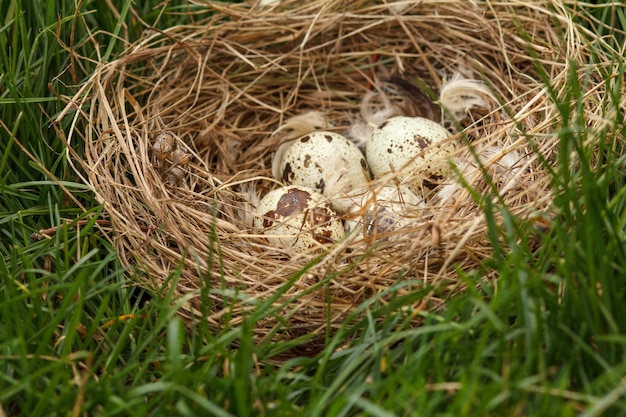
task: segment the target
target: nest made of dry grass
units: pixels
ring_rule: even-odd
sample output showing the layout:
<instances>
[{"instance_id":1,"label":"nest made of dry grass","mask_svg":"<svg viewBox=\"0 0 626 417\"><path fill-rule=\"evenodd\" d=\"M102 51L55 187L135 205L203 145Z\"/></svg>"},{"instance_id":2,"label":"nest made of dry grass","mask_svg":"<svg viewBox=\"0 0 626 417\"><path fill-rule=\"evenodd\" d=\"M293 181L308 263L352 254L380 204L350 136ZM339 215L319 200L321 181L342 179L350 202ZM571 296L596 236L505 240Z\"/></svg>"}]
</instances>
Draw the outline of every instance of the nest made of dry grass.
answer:
<instances>
[{"instance_id":1,"label":"nest made of dry grass","mask_svg":"<svg viewBox=\"0 0 626 417\"><path fill-rule=\"evenodd\" d=\"M402 280L415 283L399 291L413 291L418 283L459 290L455 268L471 270L491 254L484 217L470 193L461 189L451 203L428 205L413 226L388 239L350 239L328 248L326 253L295 255L271 246L250 228L251 195L262 195L278 185L270 174L271 156L282 138L274 133L288 118L312 110L323 112L332 124L328 128L342 133L358 114L360 99L369 91L376 91L385 78L396 76L419 81L436 95L454 72L485 81L499 101L477 119L466 121L465 137L472 137L475 148L496 145L504 151L486 165L495 168L500 157L514 151L521 156L512 175L489 169L504 203L514 215L525 218L549 208L551 199L550 179L533 148L549 163L554 160L560 118L535 67L537 62L544 68L557 93L566 89L568 62L574 62L581 74L596 76L589 68L585 37L555 1L513 2L451 0L414 2L334 1L283 1L272 7L205 4L216 13L205 21L160 31L146 30L144 36L116 60L102 64L69 105L81 110L69 136L70 144L76 135L84 140L84 157L77 168L105 207L115 231L114 240L122 263L133 268L142 286L159 289L182 262L182 268L175 292L186 297L185 310L190 317L200 311L199 287L211 287L209 326L217 326L225 316L236 325L258 301L282 292L275 302L290 334L312 333L339 325L358 305ZM150 150L156 138L164 129L173 133L177 146L191 156L179 179L168 175L168 162L157 160ZM602 79L584 99L590 128L602 123L593 99L603 94ZM256 330L259 336L271 334L279 320L262 321ZM479 176L466 179L479 190L490 191L484 180ZM432 308L440 301L434 297L415 308Z\"/></svg>"}]
</instances>

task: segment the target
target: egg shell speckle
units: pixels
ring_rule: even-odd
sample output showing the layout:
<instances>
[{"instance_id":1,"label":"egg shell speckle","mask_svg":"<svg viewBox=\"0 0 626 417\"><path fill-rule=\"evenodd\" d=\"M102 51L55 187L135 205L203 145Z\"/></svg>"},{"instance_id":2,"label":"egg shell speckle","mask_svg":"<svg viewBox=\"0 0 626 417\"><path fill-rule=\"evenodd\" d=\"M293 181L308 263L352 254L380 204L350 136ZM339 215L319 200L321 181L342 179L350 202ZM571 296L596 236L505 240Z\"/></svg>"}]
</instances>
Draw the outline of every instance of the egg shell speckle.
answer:
<instances>
[{"instance_id":1,"label":"egg shell speckle","mask_svg":"<svg viewBox=\"0 0 626 417\"><path fill-rule=\"evenodd\" d=\"M335 172L342 171L345 176L342 183L352 187L362 184L366 184L369 180L368 166L365 158L361 151L348 139L338 133L323 131L315 131L295 140L284 153L280 166L281 180L286 184L300 185L311 188L323 194L327 185L325 180Z\"/></svg>"},{"instance_id":2,"label":"egg shell speckle","mask_svg":"<svg viewBox=\"0 0 626 417\"><path fill-rule=\"evenodd\" d=\"M259 203L253 225L256 230L264 234L270 243L274 246L300 253L322 245L337 241L345 236L345 231L342 221L332 209L328 200L322 195L307 187L294 185L282 187L269 192Z\"/></svg>"},{"instance_id":3,"label":"egg shell speckle","mask_svg":"<svg viewBox=\"0 0 626 417\"><path fill-rule=\"evenodd\" d=\"M366 159L374 176L378 177L390 172L406 168L405 174L401 179L413 175L409 181L413 185L421 186L422 182L435 182L451 175L451 170L447 160L456 147L454 141L442 142L449 137L449 132L441 125L429 119L418 117L397 116L389 119L377 127L372 133L367 143L366 150Z\"/></svg>"}]
</instances>

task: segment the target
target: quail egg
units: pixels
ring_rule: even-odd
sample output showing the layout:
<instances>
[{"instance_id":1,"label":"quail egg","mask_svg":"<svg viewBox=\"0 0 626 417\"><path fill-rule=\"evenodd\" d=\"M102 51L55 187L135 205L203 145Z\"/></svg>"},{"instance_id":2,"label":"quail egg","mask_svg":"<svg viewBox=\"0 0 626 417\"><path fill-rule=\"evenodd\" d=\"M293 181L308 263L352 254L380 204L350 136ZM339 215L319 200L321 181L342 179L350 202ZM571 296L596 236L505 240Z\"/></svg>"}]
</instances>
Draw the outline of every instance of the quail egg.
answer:
<instances>
[{"instance_id":1,"label":"quail egg","mask_svg":"<svg viewBox=\"0 0 626 417\"><path fill-rule=\"evenodd\" d=\"M264 234L271 245L300 253L340 240L346 233L342 222L330 205L329 201L319 193L310 188L296 185L282 187L271 191L259 201L253 223L255 230Z\"/></svg>"},{"instance_id":2,"label":"quail egg","mask_svg":"<svg viewBox=\"0 0 626 417\"><path fill-rule=\"evenodd\" d=\"M419 197L406 186L388 184L377 190L371 190L361 196L359 202L352 207L350 214L346 216L345 228L347 233L357 232L369 235L394 231L406 226L415 220L416 210L425 206L423 200Z\"/></svg>"},{"instance_id":3,"label":"quail egg","mask_svg":"<svg viewBox=\"0 0 626 417\"><path fill-rule=\"evenodd\" d=\"M421 190L423 186L429 187L436 184L442 179L450 176L452 172L448 163L448 159L455 149L455 143L451 141L445 141L449 136L449 132L441 125L429 119L418 117L397 116L388 119L373 130L366 145L366 158L373 175L379 177L387 173L404 169L400 180L405 182L414 190Z\"/></svg>"},{"instance_id":4,"label":"quail egg","mask_svg":"<svg viewBox=\"0 0 626 417\"><path fill-rule=\"evenodd\" d=\"M347 192L354 188L366 185L370 179L366 159L357 146L344 136L333 132L323 131L315 131L293 141L283 154L280 164L279 174L283 183L301 185L310 188L331 198L338 194Z\"/></svg>"}]
</instances>

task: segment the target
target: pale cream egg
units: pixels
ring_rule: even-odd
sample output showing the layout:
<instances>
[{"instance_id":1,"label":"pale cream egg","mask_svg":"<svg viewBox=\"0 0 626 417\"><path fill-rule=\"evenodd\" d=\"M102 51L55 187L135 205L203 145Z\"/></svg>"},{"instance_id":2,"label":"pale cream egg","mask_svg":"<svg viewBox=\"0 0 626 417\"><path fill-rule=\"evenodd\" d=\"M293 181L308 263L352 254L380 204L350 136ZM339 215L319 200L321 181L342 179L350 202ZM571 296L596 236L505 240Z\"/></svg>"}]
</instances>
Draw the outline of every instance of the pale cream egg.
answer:
<instances>
[{"instance_id":1,"label":"pale cream egg","mask_svg":"<svg viewBox=\"0 0 626 417\"><path fill-rule=\"evenodd\" d=\"M370 179L368 167L365 157L355 144L345 137L337 133L326 131L316 131L305 135L293 141L286 150L282 153L278 171L279 179L285 184L301 185L312 189L330 198L347 193L353 189L366 186Z\"/></svg>"},{"instance_id":2,"label":"pale cream egg","mask_svg":"<svg viewBox=\"0 0 626 417\"><path fill-rule=\"evenodd\" d=\"M450 134L443 126L429 119L418 117L397 116L388 119L373 130L366 145L366 158L372 173L376 178L388 173L400 171L399 180L406 183L410 188L418 192L425 186L436 185L442 179L449 177L452 173L448 160L456 148L455 142L448 139Z\"/></svg>"}]
</instances>

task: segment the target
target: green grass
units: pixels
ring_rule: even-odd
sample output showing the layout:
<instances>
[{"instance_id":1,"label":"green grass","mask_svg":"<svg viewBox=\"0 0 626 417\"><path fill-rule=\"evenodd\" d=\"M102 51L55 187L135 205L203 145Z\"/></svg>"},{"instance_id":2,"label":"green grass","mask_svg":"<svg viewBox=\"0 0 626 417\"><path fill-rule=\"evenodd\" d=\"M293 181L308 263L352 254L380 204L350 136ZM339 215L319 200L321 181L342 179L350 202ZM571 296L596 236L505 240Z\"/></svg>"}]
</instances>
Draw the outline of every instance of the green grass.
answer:
<instances>
[{"instance_id":1,"label":"green grass","mask_svg":"<svg viewBox=\"0 0 626 417\"><path fill-rule=\"evenodd\" d=\"M559 217L552 228L539 231L488 200L481 201L491 226L489 235L498 251L480 270L458 273L472 290L448 301L443 311L422 313L424 325L414 329L400 308L382 307L375 299L362 307L364 318L347 325L329 339L326 349L315 357L296 357L279 366L264 365L291 344L252 344L253 323L272 312L263 304L238 327L227 326L214 334L199 320L188 333L175 312L181 302L168 293L147 295L132 285L133 279L121 267L110 241L94 223L104 219L101 208L67 165L64 144L50 122L64 107L58 96L70 95L89 73L98 59L106 60L122 51L125 39L137 39L142 27L136 16L161 28L184 20L177 12L194 6L181 2L122 2L116 12L103 1L3 1L0 5L0 171L0 416L105 415L255 416L260 415L344 416L348 415L499 416L626 416L626 184L625 128L623 111L617 111L626 67L622 59L613 89L602 104L612 127L595 133L581 129L580 97L587 84L573 76L560 108L562 118L560 154L553 181ZM624 8L599 7L588 12L578 7L580 24L595 25L599 34L609 35L626 20ZM50 239L34 240L31 234L55 225L60 228ZM394 300L394 307L412 304L431 289ZM593 164L588 138L599 144L600 164ZM498 288L481 277L496 270ZM570 154L579 160L575 170L570 169ZM624 39L618 32L612 46L620 46Z\"/></svg>"}]
</instances>

